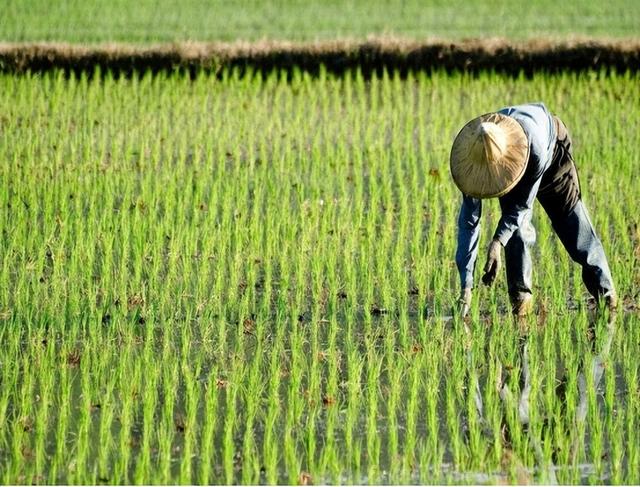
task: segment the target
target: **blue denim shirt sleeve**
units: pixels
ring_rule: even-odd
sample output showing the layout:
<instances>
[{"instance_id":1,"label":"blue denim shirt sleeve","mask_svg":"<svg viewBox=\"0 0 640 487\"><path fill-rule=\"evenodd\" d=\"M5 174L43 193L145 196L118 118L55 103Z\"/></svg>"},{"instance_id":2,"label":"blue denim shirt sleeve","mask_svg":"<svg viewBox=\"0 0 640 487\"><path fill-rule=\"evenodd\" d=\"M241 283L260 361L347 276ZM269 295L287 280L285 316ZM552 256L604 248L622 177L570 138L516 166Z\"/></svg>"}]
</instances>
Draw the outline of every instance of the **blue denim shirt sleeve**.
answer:
<instances>
[{"instance_id":1,"label":"blue denim shirt sleeve","mask_svg":"<svg viewBox=\"0 0 640 487\"><path fill-rule=\"evenodd\" d=\"M506 246L513 234L521 225L527 213L531 211L544 173L551 163L557 135L551 114L543 103L534 103L530 104L507 107L498 112L515 118L522 125L529 140L530 150L526 172L520 182L508 193L500 198L500 204L502 211L502 216L494 233L494 239L499 240L502 246Z\"/></svg>"},{"instance_id":2,"label":"blue denim shirt sleeve","mask_svg":"<svg viewBox=\"0 0 640 487\"><path fill-rule=\"evenodd\" d=\"M538 192L544 170L535 151L530 157L525 175L513 190L500 198L500 203L502 211L502 215L495 230L493 238L498 240L504 248L514 233L520 226L528 212L532 211L533 205Z\"/></svg>"},{"instance_id":3,"label":"blue denim shirt sleeve","mask_svg":"<svg viewBox=\"0 0 640 487\"><path fill-rule=\"evenodd\" d=\"M458 236L456 258L456 262L460 277L461 285L462 289L473 287L473 276L475 264L477 259L480 230L481 204L481 200L463 194L463 199L458 219Z\"/></svg>"}]
</instances>

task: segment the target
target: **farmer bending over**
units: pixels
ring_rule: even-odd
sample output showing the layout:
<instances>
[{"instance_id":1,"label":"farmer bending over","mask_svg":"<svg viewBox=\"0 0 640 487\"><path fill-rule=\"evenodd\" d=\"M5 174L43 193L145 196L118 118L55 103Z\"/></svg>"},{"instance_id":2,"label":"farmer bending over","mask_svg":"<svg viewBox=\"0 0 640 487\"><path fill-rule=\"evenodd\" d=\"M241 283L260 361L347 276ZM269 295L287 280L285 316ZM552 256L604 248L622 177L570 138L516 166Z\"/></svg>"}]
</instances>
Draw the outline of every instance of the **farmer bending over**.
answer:
<instances>
[{"instance_id":1,"label":"farmer bending over","mask_svg":"<svg viewBox=\"0 0 640 487\"><path fill-rule=\"evenodd\" d=\"M598 301L604 298L606 306L612 309L618 304L608 263L602 245L595 232L581 197L580 186L572 154L571 139L564 124L540 102L504 108L495 113L485 114L468 122L456 136L451 152L450 167L454 181L463 194L462 206L458 217L458 242L456 261L460 276L462 290L460 300L463 316L468 315L473 285L473 274L478 252L482 198L498 197L502 214L488 249L482 280L487 286L492 284L501 265L501 248L505 249L507 282L513 314L524 317L532 308L532 266L529 247L535 243L535 231L531 223L533 203L536 197L549 217L553 228L572 259L582 266L582 278L590 294Z\"/></svg>"}]
</instances>

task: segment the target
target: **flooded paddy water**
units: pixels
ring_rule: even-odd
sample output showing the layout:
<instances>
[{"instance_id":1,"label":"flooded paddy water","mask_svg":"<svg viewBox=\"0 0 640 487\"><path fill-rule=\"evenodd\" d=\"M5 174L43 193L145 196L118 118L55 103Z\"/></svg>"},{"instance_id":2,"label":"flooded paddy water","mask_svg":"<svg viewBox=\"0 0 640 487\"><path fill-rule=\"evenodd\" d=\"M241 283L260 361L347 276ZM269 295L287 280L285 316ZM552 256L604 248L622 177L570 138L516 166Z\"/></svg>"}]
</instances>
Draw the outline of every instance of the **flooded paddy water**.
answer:
<instances>
[{"instance_id":1,"label":"flooded paddy water","mask_svg":"<svg viewBox=\"0 0 640 487\"><path fill-rule=\"evenodd\" d=\"M77 77L61 73L0 77L0 158L0 259L0 480L5 483L293 483L637 483L640 470L638 269L639 227L635 208L639 133L636 129L638 84L637 74L559 74L517 78L493 73L470 75L388 73L366 80L357 71L345 76L293 74L267 76L229 71L216 76ZM543 99L572 129L585 199L606 248L622 304L615 319L590 309L578 270L564 252L541 211L534 210L538 241L534 251L534 314L518 323L509 315L504 275L493 289L478 286L467 322L452 313L460 286L453 260L459 195L448 175L448 153L454 132L469 117L504 105L507 93L511 102ZM499 218L498 203L484 207L483 243Z\"/></svg>"},{"instance_id":2,"label":"flooded paddy water","mask_svg":"<svg viewBox=\"0 0 640 487\"><path fill-rule=\"evenodd\" d=\"M628 353L637 345L638 332L624 333L637 322L633 315L621 314L612 322L574 330L567 321L558 330L533 326L526 333L505 314L496 328L482 323L479 330L465 331L462 322L420 319L404 338L391 317L372 318L369 331L353 334L363 351L348 351L344 332L335 329L334 348L324 349L332 331L330 323L299 322L295 325L304 350L297 359L287 344L278 344L268 335L256 339L247 333L226 348L208 338L201 323L175 334L146 323L127 339L107 330L69 348L55 333L40 333L14 345L21 377L37 376L36 369L44 365L52 381L47 387L42 379L14 383L31 412L18 411L13 401L5 403L5 416L12 419L1 457L18 482L73 482L80 478L97 483L136 482L143 479L212 483L511 483L619 483L636 475L638 439L634 427L638 388ZM575 351L561 351L564 335L572 336ZM20 454L21 464L13 464L12 452ZM290 370L295 362L299 374Z\"/></svg>"}]
</instances>

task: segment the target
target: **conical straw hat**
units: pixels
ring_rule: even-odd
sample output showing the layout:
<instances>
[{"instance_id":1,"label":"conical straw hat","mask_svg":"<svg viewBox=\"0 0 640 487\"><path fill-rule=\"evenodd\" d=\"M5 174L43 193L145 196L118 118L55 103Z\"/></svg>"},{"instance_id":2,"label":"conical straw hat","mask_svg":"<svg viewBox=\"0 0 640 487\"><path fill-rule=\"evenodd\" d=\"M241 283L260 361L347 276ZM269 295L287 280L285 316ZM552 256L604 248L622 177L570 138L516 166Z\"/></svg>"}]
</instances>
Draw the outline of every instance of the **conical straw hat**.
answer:
<instances>
[{"instance_id":1,"label":"conical straw hat","mask_svg":"<svg viewBox=\"0 0 640 487\"><path fill-rule=\"evenodd\" d=\"M529 153L528 139L521 125L513 118L497 113L488 113L472 120L463 127L454 140L450 157L450 168L455 184L464 194L478 198L498 197L510 191L522 177L526 169Z\"/></svg>"}]
</instances>

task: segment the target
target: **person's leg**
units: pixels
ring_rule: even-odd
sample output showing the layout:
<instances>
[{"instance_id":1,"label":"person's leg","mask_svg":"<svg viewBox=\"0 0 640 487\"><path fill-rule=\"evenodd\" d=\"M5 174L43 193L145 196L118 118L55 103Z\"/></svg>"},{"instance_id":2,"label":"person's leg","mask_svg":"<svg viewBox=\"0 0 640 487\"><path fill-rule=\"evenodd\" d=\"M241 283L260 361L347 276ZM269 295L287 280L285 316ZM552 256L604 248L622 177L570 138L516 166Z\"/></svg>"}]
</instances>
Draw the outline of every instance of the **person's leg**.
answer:
<instances>
[{"instance_id":1,"label":"person's leg","mask_svg":"<svg viewBox=\"0 0 640 487\"><path fill-rule=\"evenodd\" d=\"M517 315L524 315L528 313L531 307L532 287L532 264L530 252L530 248L535 243L536 237L535 230L531 222L531 213L529 213L519 229L513 235L505 247L505 264L507 279L509 296L512 306L513 313Z\"/></svg>"},{"instance_id":2,"label":"person's leg","mask_svg":"<svg viewBox=\"0 0 640 487\"><path fill-rule=\"evenodd\" d=\"M563 123L556 117L556 125L558 136L552 167L544 177L538 195L538 199L548 215L554 230L572 259L581 265L583 282L592 296L596 298L607 297L611 305L615 306L615 292L608 263L601 243L597 236L581 198L579 179L573 158L571 138Z\"/></svg>"},{"instance_id":3,"label":"person's leg","mask_svg":"<svg viewBox=\"0 0 640 487\"><path fill-rule=\"evenodd\" d=\"M563 245L573 260L582 266L582 279L590 294L598 300L604 297L614 300L615 292L608 262L601 242L597 236L583 202L580 199L573 209L566 215L552 219L552 225Z\"/></svg>"}]
</instances>

